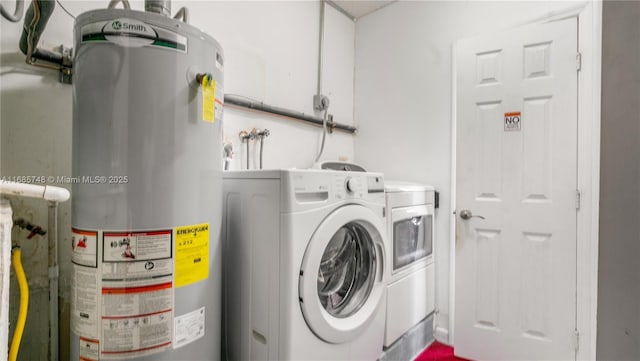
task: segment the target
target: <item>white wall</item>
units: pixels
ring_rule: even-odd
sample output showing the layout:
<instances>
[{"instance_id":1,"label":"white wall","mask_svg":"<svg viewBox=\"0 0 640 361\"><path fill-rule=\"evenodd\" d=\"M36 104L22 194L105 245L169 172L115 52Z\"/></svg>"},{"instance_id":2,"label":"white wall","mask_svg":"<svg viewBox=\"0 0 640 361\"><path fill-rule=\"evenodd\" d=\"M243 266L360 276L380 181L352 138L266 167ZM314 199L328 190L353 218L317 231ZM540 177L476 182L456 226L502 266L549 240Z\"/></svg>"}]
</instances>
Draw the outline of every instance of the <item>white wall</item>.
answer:
<instances>
[{"instance_id":1,"label":"white wall","mask_svg":"<svg viewBox=\"0 0 640 361\"><path fill-rule=\"evenodd\" d=\"M225 51L225 93L243 95L269 104L288 108L309 114L323 115L313 111L312 97L317 87L319 12L319 2L255 2L239 1L235 2L214 2L207 6L196 3L200 7L191 5L192 22L211 34L221 43ZM250 130L255 127L270 129L271 135L265 139L263 161L264 168L277 168L288 167L305 168L311 166L319 149L321 130L303 123L275 118L262 113L251 113L237 108L225 107L225 134L234 144L235 156L230 169L246 169L246 144L241 144L238 138L239 130ZM334 121L353 125L353 67L354 51L353 46L355 26L352 21L331 7L326 5L323 92L330 97L330 113L334 115ZM327 137L323 159L353 158L353 136L342 132L336 132ZM250 148L252 168L258 164L259 148L252 142ZM172 6L177 9L183 2L175 1Z\"/></svg>"},{"instance_id":2,"label":"white wall","mask_svg":"<svg viewBox=\"0 0 640 361\"><path fill-rule=\"evenodd\" d=\"M248 96L272 105L290 108L313 115L312 96L316 92L320 3L315 1L295 2L262 1L258 2L237 1L193 2L173 1L173 11L186 4L191 12L191 23L215 37L225 49L225 92ZM0 54L0 163L0 175L71 175L71 86L58 83L56 73L27 66L17 46L22 26L2 20ZM264 168L292 167L305 168L313 163L320 141L320 128L259 113L252 113L227 107L225 111L224 132L234 144L236 155L231 169L244 168L245 152L238 139L240 129L268 128L272 135L265 140ZM338 123L353 124L353 101L354 23L330 7L326 7L324 93L331 97L330 111ZM30 315L21 353L22 359L45 359L47 338L46 239L41 237L25 242L26 232L14 230L14 238L23 240L26 271L32 287ZM70 255L69 251L70 203L61 205L59 230L61 269L61 304L62 310L61 359L67 359ZM41 40L45 45L72 44L73 20L57 7ZM353 136L338 132L328 136L324 159L354 158ZM46 226L46 205L33 201L14 200L14 215ZM60 1L74 16L90 9L106 7L107 1ZM17 292L13 291L11 307L14 319L17 309ZM132 8L142 10L142 1L133 1ZM15 5L10 1L2 0L2 4L11 9Z\"/></svg>"},{"instance_id":3,"label":"white wall","mask_svg":"<svg viewBox=\"0 0 640 361\"><path fill-rule=\"evenodd\" d=\"M640 2L606 1L603 5L603 29L601 146L600 217L597 359L602 360L640 360L640 261L640 150L640 70Z\"/></svg>"},{"instance_id":4,"label":"white wall","mask_svg":"<svg viewBox=\"0 0 640 361\"><path fill-rule=\"evenodd\" d=\"M355 159L368 169L384 172L386 178L421 182L434 185L441 194L439 211L436 216L436 239L437 275L436 306L439 312L435 321L441 332L449 329L449 303L450 231L451 163L452 49L456 40L503 29L534 20L548 13L573 6L572 2L515 2L447 1L399 1L358 20L356 27L355 119L359 132L355 141Z\"/></svg>"}]
</instances>

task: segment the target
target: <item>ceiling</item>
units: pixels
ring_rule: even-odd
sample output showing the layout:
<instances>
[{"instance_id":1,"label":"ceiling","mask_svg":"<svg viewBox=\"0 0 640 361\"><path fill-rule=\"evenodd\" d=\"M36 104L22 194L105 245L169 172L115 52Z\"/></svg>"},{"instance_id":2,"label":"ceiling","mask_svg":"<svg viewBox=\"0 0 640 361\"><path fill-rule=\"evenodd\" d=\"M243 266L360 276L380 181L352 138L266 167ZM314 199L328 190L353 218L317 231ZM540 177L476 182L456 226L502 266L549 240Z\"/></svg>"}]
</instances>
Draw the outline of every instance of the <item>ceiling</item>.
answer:
<instances>
[{"instance_id":1,"label":"ceiling","mask_svg":"<svg viewBox=\"0 0 640 361\"><path fill-rule=\"evenodd\" d=\"M334 0L332 2L354 18L356 19L371 13L387 5L396 1L396 0L391 1L375 0Z\"/></svg>"}]
</instances>

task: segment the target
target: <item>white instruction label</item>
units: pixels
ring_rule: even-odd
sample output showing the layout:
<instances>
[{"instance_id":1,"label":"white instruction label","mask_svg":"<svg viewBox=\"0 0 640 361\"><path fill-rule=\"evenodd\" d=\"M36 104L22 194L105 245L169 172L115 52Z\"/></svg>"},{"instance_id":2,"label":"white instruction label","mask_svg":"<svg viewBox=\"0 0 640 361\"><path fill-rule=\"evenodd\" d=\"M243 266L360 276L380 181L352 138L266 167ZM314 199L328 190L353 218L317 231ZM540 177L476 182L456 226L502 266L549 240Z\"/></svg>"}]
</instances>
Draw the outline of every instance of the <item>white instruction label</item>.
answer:
<instances>
[{"instance_id":1,"label":"white instruction label","mask_svg":"<svg viewBox=\"0 0 640 361\"><path fill-rule=\"evenodd\" d=\"M99 361L99 340L89 339L84 337L80 337L80 348L79 353L80 357L80 361Z\"/></svg>"},{"instance_id":2,"label":"white instruction label","mask_svg":"<svg viewBox=\"0 0 640 361\"><path fill-rule=\"evenodd\" d=\"M205 333L205 307L193 311L186 314L175 317L175 324L174 349L184 346L197 340L203 337Z\"/></svg>"},{"instance_id":3,"label":"white instruction label","mask_svg":"<svg viewBox=\"0 0 640 361\"><path fill-rule=\"evenodd\" d=\"M215 98L214 111L214 119L218 121L221 121L223 117L224 101L224 90L220 82L216 82Z\"/></svg>"},{"instance_id":4,"label":"white instruction label","mask_svg":"<svg viewBox=\"0 0 640 361\"><path fill-rule=\"evenodd\" d=\"M73 332L86 338L94 340L99 338L98 329L98 299L99 295L98 290L98 282L97 269L89 267L80 266L74 264L72 268L71 299L71 323Z\"/></svg>"},{"instance_id":5,"label":"white instruction label","mask_svg":"<svg viewBox=\"0 0 640 361\"><path fill-rule=\"evenodd\" d=\"M166 283L144 287L102 288L102 358L109 358L136 357L151 354L170 347L172 342L173 292L171 283Z\"/></svg>"},{"instance_id":6,"label":"white instruction label","mask_svg":"<svg viewBox=\"0 0 640 361\"><path fill-rule=\"evenodd\" d=\"M172 246L171 242L172 230L162 230L160 231L132 232L105 232L103 238L104 253L103 258L103 262L132 262L142 260L149 260L170 258L172 253Z\"/></svg>"},{"instance_id":7,"label":"white instruction label","mask_svg":"<svg viewBox=\"0 0 640 361\"><path fill-rule=\"evenodd\" d=\"M150 355L171 348L173 339L173 310L174 306L173 281L172 229L160 230L120 232L103 231L101 274L101 355L101 359L123 359Z\"/></svg>"},{"instance_id":8,"label":"white instruction label","mask_svg":"<svg viewBox=\"0 0 640 361\"><path fill-rule=\"evenodd\" d=\"M209 223L191 225L144 230L84 230L80 228L72 228L72 241L71 320L73 335L78 341L79 361L119 360L146 357L190 344L205 336L205 306L176 317L175 293L177 287L189 285L208 278L209 246Z\"/></svg>"},{"instance_id":9,"label":"white instruction label","mask_svg":"<svg viewBox=\"0 0 640 361\"><path fill-rule=\"evenodd\" d=\"M71 258L73 263L80 265L97 268L97 232L93 231L88 231L72 228L71 246L72 250Z\"/></svg>"}]
</instances>

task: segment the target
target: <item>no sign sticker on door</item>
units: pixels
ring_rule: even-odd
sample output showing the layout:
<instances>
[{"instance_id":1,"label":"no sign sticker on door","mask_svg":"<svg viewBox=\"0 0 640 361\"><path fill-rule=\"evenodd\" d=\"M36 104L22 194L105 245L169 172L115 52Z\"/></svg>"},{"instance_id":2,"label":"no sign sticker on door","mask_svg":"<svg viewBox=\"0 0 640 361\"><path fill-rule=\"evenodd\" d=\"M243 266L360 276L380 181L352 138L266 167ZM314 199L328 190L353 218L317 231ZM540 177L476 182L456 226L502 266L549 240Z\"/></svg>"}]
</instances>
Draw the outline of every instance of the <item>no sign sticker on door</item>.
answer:
<instances>
[{"instance_id":1,"label":"no sign sticker on door","mask_svg":"<svg viewBox=\"0 0 640 361\"><path fill-rule=\"evenodd\" d=\"M504 131L520 131L521 129L522 119L521 112L508 112L504 114Z\"/></svg>"}]
</instances>

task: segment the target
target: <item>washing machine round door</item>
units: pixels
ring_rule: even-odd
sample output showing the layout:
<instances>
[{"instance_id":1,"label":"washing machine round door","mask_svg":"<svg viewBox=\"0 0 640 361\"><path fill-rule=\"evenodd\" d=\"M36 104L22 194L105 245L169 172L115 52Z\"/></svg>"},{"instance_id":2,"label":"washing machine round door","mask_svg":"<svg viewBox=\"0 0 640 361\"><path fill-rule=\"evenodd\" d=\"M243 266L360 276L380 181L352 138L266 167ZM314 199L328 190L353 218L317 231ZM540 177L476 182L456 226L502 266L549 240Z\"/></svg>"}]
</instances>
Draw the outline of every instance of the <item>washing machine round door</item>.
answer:
<instances>
[{"instance_id":1,"label":"washing machine round door","mask_svg":"<svg viewBox=\"0 0 640 361\"><path fill-rule=\"evenodd\" d=\"M368 208L357 205L347 205L336 210L327 217L315 231L306 249L300 273L299 286L300 305L306 322L315 335L327 342L334 343L343 343L353 340L370 324L378 312L384 289L383 279L384 255L383 237L384 233L384 226L381 218Z\"/></svg>"}]
</instances>

